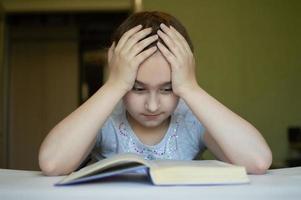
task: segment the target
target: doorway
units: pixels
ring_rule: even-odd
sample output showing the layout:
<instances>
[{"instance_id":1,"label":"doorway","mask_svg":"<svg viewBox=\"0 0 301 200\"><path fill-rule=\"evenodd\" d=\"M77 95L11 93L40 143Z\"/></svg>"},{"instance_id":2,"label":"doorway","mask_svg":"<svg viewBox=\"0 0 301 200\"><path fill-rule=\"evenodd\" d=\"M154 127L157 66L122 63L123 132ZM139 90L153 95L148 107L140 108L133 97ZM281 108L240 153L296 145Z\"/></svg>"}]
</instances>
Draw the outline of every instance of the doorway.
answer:
<instances>
[{"instance_id":1,"label":"doorway","mask_svg":"<svg viewBox=\"0 0 301 200\"><path fill-rule=\"evenodd\" d=\"M38 152L40 144L51 128L71 112L88 98L103 84L105 71L106 57L106 50L110 42L110 36L116 28L130 13L129 11L111 11L109 12L53 13L28 13L8 14L6 19L8 36L9 96L8 131L7 168L31 170L38 170Z\"/></svg>"}]
</instances>

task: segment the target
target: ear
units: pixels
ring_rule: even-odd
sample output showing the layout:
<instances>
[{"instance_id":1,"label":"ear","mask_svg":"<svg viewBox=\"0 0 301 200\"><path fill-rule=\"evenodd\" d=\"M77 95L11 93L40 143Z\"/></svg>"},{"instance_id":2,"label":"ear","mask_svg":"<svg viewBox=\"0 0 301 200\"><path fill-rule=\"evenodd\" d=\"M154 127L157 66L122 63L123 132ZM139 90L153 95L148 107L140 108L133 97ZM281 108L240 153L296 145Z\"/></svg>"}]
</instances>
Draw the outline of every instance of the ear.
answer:
<instances>
[{"instance_id":1,"label":"ear","mask_svg":"<svg viewBox=\"0 0 301 200\"><path fill-rule=\"evenodd\" d=\"M108 61L107 59L108 63L110 63L113 53L113 52L115 48L115 43L114 41L108 51L107 57Z\"/></svg>"}]
</instances>

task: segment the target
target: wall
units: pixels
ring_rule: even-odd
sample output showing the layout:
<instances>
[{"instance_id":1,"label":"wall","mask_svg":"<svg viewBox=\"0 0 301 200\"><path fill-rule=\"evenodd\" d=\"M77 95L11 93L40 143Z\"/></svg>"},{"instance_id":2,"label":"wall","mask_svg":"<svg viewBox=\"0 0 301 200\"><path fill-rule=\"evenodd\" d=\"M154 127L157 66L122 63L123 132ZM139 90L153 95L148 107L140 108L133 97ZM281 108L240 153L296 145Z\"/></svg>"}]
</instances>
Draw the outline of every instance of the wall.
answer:
<instances>
[{"instance_id":1,"label":"wall","mask_svg":"<svg viewBox=\"0 0 301 200\"><path fill-rule=\"evenodd\" d=\"M1 97L4 96L4 83L3 78L4 80L4 75L5 71L3 66L4 64L4 41L5 25L5 21L4 10L0 1L0 97L1 95L0 102L0 166L4 166L5 159L6 149L4 145L5 141L4 130L4 98Z\"/></svg>"},{"instance_id":2,"label":"wall","mask_svg":"<svg viewBox=\"0 0 301 200\"><path fill-rule=\"evenodd\" d=\"M301 47L301 11L301 1L295 0L201 0L187 0L183 1L169 0L162 1L158 0L144 0L144 10L159 10L169 12L178 18L187 28L195 45L198 70L197 74L200 85L214 97L252 123L261 131L272 149L275 165L281 165L286 158L288 151L286 134L288 126L295 125L301 126L301 94L298 88L301 84L301 61L300 57Z\"/></svg>"}]
</instances>

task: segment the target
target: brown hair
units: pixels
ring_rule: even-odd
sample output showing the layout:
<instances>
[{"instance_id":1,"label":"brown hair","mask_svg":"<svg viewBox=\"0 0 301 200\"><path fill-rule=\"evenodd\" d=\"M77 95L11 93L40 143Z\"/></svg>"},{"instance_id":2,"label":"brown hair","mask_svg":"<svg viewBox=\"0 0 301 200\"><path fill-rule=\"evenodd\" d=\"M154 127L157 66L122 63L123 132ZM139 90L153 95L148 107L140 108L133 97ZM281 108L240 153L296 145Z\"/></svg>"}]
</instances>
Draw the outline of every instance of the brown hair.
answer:
<instances>
[{"instance_id":1,"label":"brown hair","mask_svg":"<svg viewBox=\"0 0 301 200\"><path fill-rule=\"evenodd\" d=\"M130 16L120 25L112 36L112 42L114 42L118 43L118 42L124 33L130 29L140 24L145 28L151 27L153 29L152 30L151 34L146 37L157 34L157 32L160 28L160 24L163 23L169 27L169 26L173 26L186 40L192 52L193 52L193 46L190 38L184 26L174 17L166 13L157 11L143 11L145 12L141 12L135 13ZM156 45L157 40L145 48L146 49ZM164 41L159 37L159 41L168 48Z\"/></svg>"}]
</instances>

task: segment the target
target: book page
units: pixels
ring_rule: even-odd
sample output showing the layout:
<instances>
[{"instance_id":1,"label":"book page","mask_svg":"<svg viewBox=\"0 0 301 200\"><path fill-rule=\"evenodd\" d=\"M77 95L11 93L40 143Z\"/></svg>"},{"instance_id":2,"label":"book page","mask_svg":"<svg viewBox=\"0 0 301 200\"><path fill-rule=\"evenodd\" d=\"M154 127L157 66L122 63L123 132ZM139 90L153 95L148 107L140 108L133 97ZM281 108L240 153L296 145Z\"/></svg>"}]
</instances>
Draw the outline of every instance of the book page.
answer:
<instances>
[{"instance_id":1,"label":"book page","mask_svg":"<svg viewBox=\"0 0 301 200\"><path fill-rule=\"evenodd\" d=\"M205 167L203 168L210 167L210 168L215 167L236 167L236 166L231 164L215 160L154 160L150 161L151 168L158 167L160 168L165 167L170 167L175 166L179 167L183 166L196 167Z\"/></svg>"},{"instance_id":2,"label":"book page","mask_svg":"<svg viewBox=\"0 0 301 200\"><path fill-rule=\"evenodd\" d=\"M150 169L150 175L152 180L154 184L159 185L169 185L202 184L227 184L248 183L249 181L244 167L238 166L215 160L179 160L180 161L172 160L155 160L157 161L152 161Z\"/></svg>"},{"instance_id":3,"label":"book page","mask_svg":"<svg viewBox=\"0 0 301 200\"><path fill-rule=\"evenodd\" d=\"M149 162L142 157L136 154L128 153L125 154L118 154L113 156L109 158L104 159L83 168L78 171L72 173L63 179L60 183L66 183L75 179L91 175L91 174L100 173L103 171L110 169L114 170L114 167L116 170L127 165L144 165L148 167L150 166Z\"/></svg>"}]
</instances>

